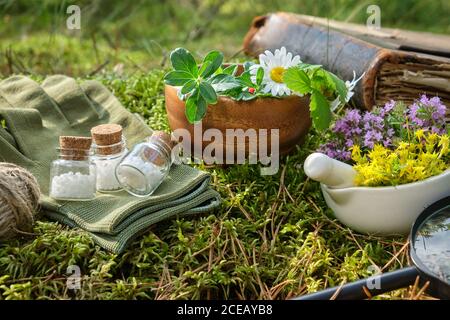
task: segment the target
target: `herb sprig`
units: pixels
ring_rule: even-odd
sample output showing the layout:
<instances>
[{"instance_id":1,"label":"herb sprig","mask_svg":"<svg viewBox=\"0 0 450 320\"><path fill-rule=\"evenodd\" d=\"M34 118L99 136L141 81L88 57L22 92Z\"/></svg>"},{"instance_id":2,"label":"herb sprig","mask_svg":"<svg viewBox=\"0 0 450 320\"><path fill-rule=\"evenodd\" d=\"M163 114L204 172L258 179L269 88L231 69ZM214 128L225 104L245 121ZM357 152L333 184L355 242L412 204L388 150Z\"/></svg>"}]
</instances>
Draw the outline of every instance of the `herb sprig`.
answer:
<instances>
[{"instance_id":1,"label":"herb sprig","mask_svg":"<svg viewBox=\"0 0 450 320\"><path fill-rule=\"evenodd\" d=\"M166 84L180 87L179 94L180 99L184 100L186 105L186 117L191 124L201 120L206 114L207 106L216 104L219 96L226 96L238 101L248 101L253 99L269 97L279 98L263 91L265 74L262 67L256 67L256 73L252 73L251 68L255 69L255 62L244 62L242 73L238 74L238 66L234 64L223 66L223 54L218 51L210 51L198 65L191 53L183 48L177 48L169 54L173 70L167 73L164 79ZM345 103L348 90L344 82L335 75L325 70L319 65L301 63L296 66L286 69L283 74L283 81L290 90L299 95L310 95L310 110L313 124L316 129L321 130L327 129L332 119L331 101L337 97L341 103Z\"/></svg>"}]
</instances>

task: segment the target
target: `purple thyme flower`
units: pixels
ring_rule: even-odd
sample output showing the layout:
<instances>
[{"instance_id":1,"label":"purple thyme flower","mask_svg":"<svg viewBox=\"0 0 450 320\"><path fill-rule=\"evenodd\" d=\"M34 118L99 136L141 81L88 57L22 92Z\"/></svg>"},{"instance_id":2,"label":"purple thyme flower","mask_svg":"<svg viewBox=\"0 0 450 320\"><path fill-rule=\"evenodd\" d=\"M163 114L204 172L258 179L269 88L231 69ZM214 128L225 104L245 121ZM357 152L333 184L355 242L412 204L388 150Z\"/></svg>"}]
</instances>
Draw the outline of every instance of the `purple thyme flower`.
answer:
<instances>
[{"instance_id":1,"label":"purple thyme flower","mask_svg":"<svg viewBox=\"0 0 450 320\"><path fill-rule=\"evenodd\" d=\"M382 143L383 141L383 136L381 132L377 130L370 130L368 131L367 131L364 137L364 146L370 149L373 149L374 145L378 143Z\"/></svg>"},{"instance_id":2,"label":"purple thyme flower","mask_svg":"<svg viewBox=\"0 0 450 320\"><path fill-rule=\"evenodd\" d=\"M397 103L393 100L391 100L385 104L383 108L381 108L380 112L380 116L384 118L387 115L393 110L396 104Z\"/></svg>"},{"instance_id":3,"label":"purple thyme flower","mask_svg":"<svg viewBox=\"0 0 450 320\"><path fill-rule=\"evenodd\" d=\"M357 109L353 109L347 110L343 117L339 118L335 123L332 129L334 136L329 142L322 145L317 152L321 152L335 159L347 162L351 160L351 155L350 148L355 145L359 145L363 148L372 149L375 144L381 144L387 147L391 147L395 131L388 122L388 115L394 110L396 103L390 100L384 107L375 109L371 112L367 111L363 112Z\"/></svg>"},{"instance_id":4,"label":"purple thyme flower","mask_svg":"<svg viewBox=\"0 0 450 320\"><path fill-rule=\"evenodd\" d=\"M429 98L425 95L422 95L419 100L417 100L407 109L406 114L407 119L409 123L413 130L421 129L428 130L434 133L442 134L446 133L446 122L445 118L446 116L447 108L441 101L439 97L435 97Z\"/></svg>"},{"instance_id":5,"label":"purple thyme flower","mask_svg":"<svg viewBox=\"0 0 450 320\"><path fill-rule=\"evenodd\" d=\"M325 144L321 145L317 151L325 154L330 157L334 159L337 159L343 161L350 161L351 159L351 153L349 149L345 147L340 146L338 141L332 141Z\"/></svg>"},{"instance_id":6,"label":"purple thyme flower","mask_svg":"<svg viewBox=\"0 0 450 320\"><path fill-rule=\"evenodd\" d=\"M328 142L321 146L318 151L326 154L332 158L347 162L351 160L351 155L350 148L355 145L359 145L364 150L370 150L377 144L381 144L385 147L389 148L394 147L394 142L396 137L401 135L399 127L404 119L401 116L403 111L396 109L397 102L391 100L382 107L370 111L362 112L356 109L347 110L345 114L337 120L331 130L333 134L333 138ZM445 119L447 110L446 106L442 103L439 97L428 98L426 95L423 95L404 111L407 124L403 126L413 130L422 129L428 130L440 134L447 132Z\"/></svg>"}]
</instances>

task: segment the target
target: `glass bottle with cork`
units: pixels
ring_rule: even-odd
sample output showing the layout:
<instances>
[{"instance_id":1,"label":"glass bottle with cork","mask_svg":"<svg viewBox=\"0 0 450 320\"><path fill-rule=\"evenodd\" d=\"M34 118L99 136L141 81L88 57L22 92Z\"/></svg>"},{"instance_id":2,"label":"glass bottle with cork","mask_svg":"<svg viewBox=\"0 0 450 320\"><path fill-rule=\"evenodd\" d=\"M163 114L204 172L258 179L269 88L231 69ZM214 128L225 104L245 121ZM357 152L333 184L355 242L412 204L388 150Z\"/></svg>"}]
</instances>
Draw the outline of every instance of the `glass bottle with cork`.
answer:
<instances>
[{"instance_id":1,"label":"glass bottle with cork","mask_svg":"<svg viewBox=\"0 0 450 320\"><path fill-rule=\"evenodd\" d=\"M97 174L96 187L98 192L112 192L122 190L122 186L117 179L115 173L116 168L128 151L125 138L122 132L122 126L115 124L102 124L91 129L91 134L94 142L92 148L94 153L93 158L97 168Z\"/></svg>"},{"instance_id":2,"label":"glass bottle with cork","mask_svg":"<svg viewBox=\"0 0 450 320\"><path fill-rule=\"evenodd\" d=\"M50 197L59 200L90 200L95 198L96 190L96 168L95 163L90 159L92 139L89 137L65 136L60 136L59 141L60 145L59 152L59 159L52 161L50 172Z\"/></svg>"},{"instance_id":3,"label":"glass bottle with cork","mask_svg":"<svg viewBox=\"0 0 450 320\"><path fill-rule=\"evenodd\" d=\"M173 143L170 135L162 131L154 131L152 135L145 141L136 145L122 161L117 167L116 172L116 176L123 188L131 194L137 196L145 197L151 195L161 184L168 174L173 161L172 154Z\"/></svg>"}]
</instances>

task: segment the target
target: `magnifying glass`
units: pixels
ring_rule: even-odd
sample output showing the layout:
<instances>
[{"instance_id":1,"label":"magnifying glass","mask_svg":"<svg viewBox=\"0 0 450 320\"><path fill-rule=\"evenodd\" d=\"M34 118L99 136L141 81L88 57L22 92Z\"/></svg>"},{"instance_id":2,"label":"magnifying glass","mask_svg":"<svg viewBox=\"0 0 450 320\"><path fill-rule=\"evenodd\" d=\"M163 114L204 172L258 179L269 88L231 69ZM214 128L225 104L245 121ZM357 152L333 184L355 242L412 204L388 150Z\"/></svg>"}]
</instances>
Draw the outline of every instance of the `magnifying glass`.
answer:
<instances>
[{"instance_id":1,"label":"magnifying glass","mask_svg":"<svg viewBox=\"0 0 450 320\"><path fill-rule=\"evenodd\" d=\"M446 197L430 206L421 213L414 223L409 237L410 243L410 255L413 266L405 268L395 271L377 275L377 281L365 279L354 282L338 287L331 288L314 293L294 298L293 300L328 300L333 297L339 300L350 300L365 299L369 297L368 293L373 296L408 286L414 283L418 275L422 285L429 280L429 285L427 289L427 293L435 297L442 299L450 299L450 197Z\"/></svg>"}]
</instances>

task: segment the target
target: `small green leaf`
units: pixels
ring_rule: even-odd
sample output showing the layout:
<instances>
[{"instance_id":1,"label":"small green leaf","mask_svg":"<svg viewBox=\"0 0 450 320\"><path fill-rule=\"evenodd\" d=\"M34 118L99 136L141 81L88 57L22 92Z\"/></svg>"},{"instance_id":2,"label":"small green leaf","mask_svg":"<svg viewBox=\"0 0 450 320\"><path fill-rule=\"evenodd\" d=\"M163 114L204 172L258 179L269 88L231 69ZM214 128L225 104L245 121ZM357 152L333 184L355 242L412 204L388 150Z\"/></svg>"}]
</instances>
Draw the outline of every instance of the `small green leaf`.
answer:
<instances>
[{"instance_id":1,"label":"small green leaf","mask_svg":"<svg viewBox=\"0 0 450 320\"><path fill-rule=\"evenodd\" d=\"M238 86L234 88L230 89L226 91L226 96L227 96L233 99L238 101L241 100L241 99L243 95L243 89L241 85L242 84L238 84Z\"/></svg>"},{"instance_id":2,"label":"small green leaf","mask_svg":"<svg viewBox=\"0 0 450 320\"><path fill-rule=\"evenodd\" d=\"M213 74L222 64L223 60L223 55L221 52L217 51L211 51L204 58L202 67L200 70L200 75L204 78L206 78Z\"/></svg>"},{"instance_id":3,"label":"small green leaf","mask_svg":"<svg viewBox=\"0 0 450 320\"><path fill-rule=\"evenodd\" d=\"M311 88L319 91L323 94L324 94L329 91L335 91L335 87L334 82L328 79L328 77L323 69L319 69L315 71L316 72L310 74L310 79L311 81L310 86Z\"/></svg>"},{"instance_id":4,"label":"small green leaf","mask_svg":"<svg viewBox=\"0 0 450 320\"><path fill-rule=\"evenodd\" d=\"M185 111L186 117L190 123L194 124L196 122L201 120L205 115L206 114L207 104L205 100L200 94L199 90L195 90L195 91L188 99L187 98Z\"/></svg>"},{"instance_id":5,"label":"small green leaf","mask_svg":"<svg viewBox=\"0 0 450 320\"><path fill-rule=\"evenodd\" d=\"M314 126L317 130L322 131L328 128L331 122L332 116L330 108L330 104L327 99L323 95L323 94L316 90L314 90L311 96L310 107L311 116L312 120Z\"/></svg>"},{"instance_id":6,"label":"small green leaf","mask_svg":"<svg viewBox=\"0 0 450 320\"><path fill-rule=\"evenodd\" d=\"M283 77L283 81L287 86L291 90L298 93L303 94L309 93L312 89L311 86L311 82L308 76L304 71L297 67L291 67L284 72Z\"/></svg>"},{"instance_id":7,"label":"small green leaf","mask_svg":"<svg viewBox=\"0 0 450 320\"><path fill-rule=\"evenodd\" d=\"M242 92L241 100L246 101L252 100L256 98L257 96L254 94L249 93L248 91L243 91L245 92Z\"/></svg>"},{"instance_id":8,"label":"small green leaf","mask_svg":"<svg viewBox=\"0 0 450 320\"><path fill-rule=\"evenodd\" d=\"M259 87L261 85L264 77L264 70L261 66L260 68L258 68L256 76L256 83Z\"/></svg>"},{"instance_id":9,"label":"small green leaf","mask_svg":"<svg viewBox=\"0 0 450 320\"><path fill-rule=\"evenodd\" d=\"M213 104L217 103L217 95L214 89L210 84L205 81L202 81L200 84L199 89L200 95L205 99L208 104Z\"/></svg>"},{"instance_id":10,"label":"small green leaf","mask_svg":"<svg viewBox=\"0 0 450 320\"><path fill-rule=\"evenodd\" d=\"M170 57L171 62L174 69L178 71L183 71L191 75L192 78L198 78L198 68L194 58L190 52L183 48L177 48L171 52Z\"/></svg>"},{"instance_id":11,"label":"small green leaf","mask_svg":"<svg viewBox=\"0 0 450 320\"><path fill-rule=\"evenodd\" d=\"M223 74L218 74L211 78L210 83L216 92L217 93L224 93L239 87L240 89L241 85L233 76L226 74L221 73Z\"/></svg>"},{"instance_id":12,"label":"small green leaf","mask_svg":"<svg viewBox=\"0 0 450 320\"><path fill-rule=\"evenodd\" d=\"M203 62L199 70L199 74L202 75L205 71L211 64L211 61L207 61Z\"/></svg>"},{"instance_id":13,"label":"small green leaf","mask_svg":"<svg viewBox=\"0 0 450 320\"><path fill-rule=\"evenodd\" d=\"M298 65L299 66L297 67L306 72L312 72L312 73L318 69L322 68L322 65L312 65L310 64L302 63Z\"/></svg>"},{"instance_id":14,"label":"small green leaf","mask_svg":"<svg viewBox=\"0 0 450 320\"><path fill-rule=\"evenodd\" d=\"M238 101L242 100L244 93L243 91L236 91L233 97L234 99Z\"/></svg>"},{"instance_id":15,"label":"small green leaf","mask_svg":"<svg viewBox=\"0 0 450 320\"><path fill-rule=\"evenodd\" d=\"M181 92L182 94L186 94L190 92L196 88L197 87L197 83L195 80L191 80L187 82L182 86Z\"/></svg>"},{"instance_id":16,"label":"small green leaf","mask_svg":"<svg viewBox=\"0 0 450 320\"><path fill-rule=\"evenodd\" d=\"M225 74L234 76L236 74L238 66L235 64L233 64L229 66L224 69L223 69L222 73Z\"/></svg>"},{"instance_id":17,"label":"small green leaf","mask_svg":"<svg viewBox=\"0 0 450 320\"><path fill-rule=\"evenodd\" d=\"M347 88L344 81L337 77L337 76L330 72L325 72L325 73L334 84L336 90L338 94L341 101L341 102L345 103L346 101L347 92Z\"/></svg>"},{"instance_id":18,"label":"small green leaf","mask_svg":"<svg viewBox=\"0 0 450 320\"><path fill-rule=\"evenodd\" d=\"M224 81L228 79L233 79L235 78L227 74L223 73L218 73L220 74L217 74L212 77L211 77L207 80L210 84L219 83Z\"/></svg>"},{"instance_id":19,"label":"small green leaf","mask_svg":"<svg viewBox=\"0 0 450 320\"><path fill-rule=\"evenodd\" d=\"M167 73L164 78L165 83L169 85L176 86L183 86L188 82L192 80L192 75L184 71L174 70Z\"/></svg>"},{"instance_id":20,"label":"small green leaf","mask_svg":"<svg viewBox=\"0 0 450 320\"><path fill-rule=\"evenodd\" d=\"M236 79L244 86L252 87L255 85L252 81L251 79L251 75L250 71L245 71Z\"/></svg>"}]
</instances>

